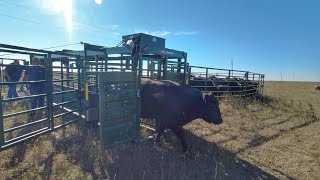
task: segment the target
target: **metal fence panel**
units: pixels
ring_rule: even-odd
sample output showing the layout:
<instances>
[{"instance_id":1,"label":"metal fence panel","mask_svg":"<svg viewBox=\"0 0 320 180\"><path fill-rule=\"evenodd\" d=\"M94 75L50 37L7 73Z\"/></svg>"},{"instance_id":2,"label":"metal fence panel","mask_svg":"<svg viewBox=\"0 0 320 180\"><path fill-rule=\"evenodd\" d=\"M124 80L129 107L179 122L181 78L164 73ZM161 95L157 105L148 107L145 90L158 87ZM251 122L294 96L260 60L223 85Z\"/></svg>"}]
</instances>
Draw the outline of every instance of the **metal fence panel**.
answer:
<instances>
[{"instance_id":1,"label":"metal fence panel","mask_svg":"<svg viewBox=\"0 0 320 180\"><path fill-rule=\"evenodd\" d=\"M129 141L136 137L139 130L139 115L137 109L138 106L136 73L134 72L103 72L99 74L99 99L100 121L100 133L101 141L104 146L111 146L115 144Z\"/></svg>"}]
</instances>

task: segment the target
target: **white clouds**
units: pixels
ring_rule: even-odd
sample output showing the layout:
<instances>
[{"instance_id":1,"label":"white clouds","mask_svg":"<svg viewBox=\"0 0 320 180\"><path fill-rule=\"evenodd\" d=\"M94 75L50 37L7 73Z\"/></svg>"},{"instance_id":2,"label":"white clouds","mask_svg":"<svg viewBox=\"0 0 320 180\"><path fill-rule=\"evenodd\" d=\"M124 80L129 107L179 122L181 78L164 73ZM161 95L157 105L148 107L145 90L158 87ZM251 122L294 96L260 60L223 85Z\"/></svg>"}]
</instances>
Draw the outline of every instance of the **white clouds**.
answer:
<instances>
[{"instance_id":1,"label":"white clouds","mask_svg":"<svg viewBox=\"0 0 320 180\"><path fill-rule=\"evenodd\" d=\"M96 4L101 5L102 4L102 0L94 0Z\"/></svg>"},{"instance_id":2,"label":"white clouds","mask_svg":"<svg viewBox=\"0 0 320 180\"><path fill-rule=\"evenodd\" d=\"M199 33L195 31L184 31L172 32L163 30L157 31L151 31L143 30L135 29L134 32L137 33L143 33L159 37L163 37L171 35L179 36L186 35L195 35Z\"/></svg>"}]
</instances>

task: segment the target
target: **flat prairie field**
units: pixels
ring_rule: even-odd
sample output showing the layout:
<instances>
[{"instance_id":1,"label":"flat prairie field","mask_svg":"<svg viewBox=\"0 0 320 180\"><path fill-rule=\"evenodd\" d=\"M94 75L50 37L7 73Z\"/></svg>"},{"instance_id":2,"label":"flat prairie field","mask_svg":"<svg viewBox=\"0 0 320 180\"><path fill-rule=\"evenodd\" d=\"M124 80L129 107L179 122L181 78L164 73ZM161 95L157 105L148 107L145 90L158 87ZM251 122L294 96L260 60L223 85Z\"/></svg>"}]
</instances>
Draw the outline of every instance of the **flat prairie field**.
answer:
<instances>
[{"instance_id":1,"label":"flat prairie field","mask_svg":"<svg viewBox=\"0 0 320 180\"><path fill-rule=\"evenodd\" d=\"M143 141L119 145L109 149L102 149L99 142L99 135L96 128L85 127L81 122L49 134L41 136L26 143L4 151L0 153L0 179L147 179L231 179L320 179L320 92L312 88L318 83L304 82L265 82L263 98L256 100L236 100L229 98L225 101L220 101L220 107L224 121L221 125L217 126L198 119L185 126L187 142L190 146L190 153L186 156L182 154L182 149L178 140L171 131L167 131L159 143L154 143L149 140L145 140L152 132L141 128L140 137ZM22 104L13 104L13 108L7 110L13 111ZM12 119L12 121L22 121L23 119Z\"/></svg>"}]
</instances>

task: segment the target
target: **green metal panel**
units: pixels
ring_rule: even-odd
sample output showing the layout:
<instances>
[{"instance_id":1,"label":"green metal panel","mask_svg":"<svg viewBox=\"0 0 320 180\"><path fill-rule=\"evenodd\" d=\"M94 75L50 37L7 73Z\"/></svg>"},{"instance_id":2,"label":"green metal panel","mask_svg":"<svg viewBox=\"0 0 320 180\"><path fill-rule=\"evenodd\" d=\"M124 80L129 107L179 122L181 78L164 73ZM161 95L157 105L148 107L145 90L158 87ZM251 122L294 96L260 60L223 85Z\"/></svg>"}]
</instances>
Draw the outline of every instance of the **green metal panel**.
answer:
<instances>
[{"instance_id":1,"label":"green metal panel","mask_svg":"<svg viewBox=\"0 0 320 180\"><path fill-rule=\"evenodd\" d=\"M158 37L142 33L136 33L138 34L134 34L123 36L122 39L125 40L130 40L134 38L135 37L140 37L140 42L141 46L149 46L151 48L164 49L165 47L165 39Z\"/></svg>"},{"instance_id":2,"label":"green metal panel","mask_svg":"<svg viewBox=\"0 0 320 180\"><path fill-rule=\"evenodd\" d=\"M135 138L139 129L137 125L140 117L137 108L138 99L137 96L138 92L137 89L136 72L99 72L99 105L100 113L100 136L102 145L108 147L120 143L126 142L131 140Z\"/></svg>"}]
</instances>

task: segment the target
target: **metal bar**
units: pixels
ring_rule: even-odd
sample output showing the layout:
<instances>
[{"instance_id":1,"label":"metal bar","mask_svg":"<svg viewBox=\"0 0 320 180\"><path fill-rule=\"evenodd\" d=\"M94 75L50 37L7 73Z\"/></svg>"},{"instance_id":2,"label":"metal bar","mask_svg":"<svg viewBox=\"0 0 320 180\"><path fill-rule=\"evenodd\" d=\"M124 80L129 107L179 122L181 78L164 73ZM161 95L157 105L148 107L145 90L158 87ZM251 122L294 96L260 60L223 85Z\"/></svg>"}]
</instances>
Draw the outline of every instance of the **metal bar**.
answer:
<instances>
[{"instance_id":1,"label":"metal bar","mask_svg":"<svg viewBox=\"0 0 320 180\"><path fill-rule=\"evenodd\" d=\"M60 65L61 65L60 69L61 73L60 77L61 81L60 79L61 83L60 81L61 87L61 91L64 91L64 85L63 81L64 83L63 79L64 81L63 65L62 58L60 58ZM64 93L62 93L61 96L61 101L64 102Z\"/></svg>"},{"instance_id":2,"label":"metal bar","mask_svg":"<svg viewBox=\"0 0 320 180\"><path fill-rule=\"evenodd\" d=\"M33 131L29 133L16 137L7 141L5 141L5 144L9 144L16 141L32 135L33 135L42 131L44 131L51 130L47 127L44 128L40 129L39 129L35 131Z\"/></svg>"},{"instance_id":3,"label":"metal bar","mask_svg":"<svg viewBox=\"0 0 320 180\"><path fill-rule=\"evenodd\" d=\"M193 66L191 67L198 68L202 68L203 69L207 68L211 70L218 70L225 71L229 71L229 69L225 69L215 68L211 68L199 66ZM246 71L236 70L232 70L235 72L243 72L241 73L246 72L252 73L250 71Z\"/></svg>"},{"instance_id":4,"label":"metal bar","mask_svg":"<svg viewBox=\"0 0 320 180\"><path fill-rule=\"evenodd\" d=\"M4 127L3 123L4 125L3 121L4 117L3 119L3 98L1 94L1 91L0 93L0 148L4 143Z\"/></svg>"},{"instance_id":5,"label":"metal bar","mask_svg":"<svg viewBox=\"0 0 320 180\"><path fill-rule=\"evenodd\" d=\"M79 111L79 109L75 109L77 110L74 110L67 112L59 114L53 116L53 118L56 118L69 114Z\"/></svg>"},{"instance_id":6,"label":"metal bar","mask_svg":"<svg viewBox=\"0 0 320 180\"><path fill-rule=\"evenodd\" d=\"M71 79L70 78L70 69L69 65L70 67L70 62L68 61L65 67L66 67L66 72L67 72L66 76L67 80ZM70 82L71 81L67 81L67 86L70 87ZM73 78L73 80L74 80L74 79Z\"/></svg>"},{"instance_id":7,"label":"metal bar","mask_svg":"<svg viewBox=\"0 0 320 180\"><path fill-rule=\"evenodd\" d=\"M52 130L53 125L54 127L53 117L52 119L53 113L53 105L52 107L53 99L53 84L52 80L53 76L53 67L52 69L53 63L51 58L51 54L48 54L47 63L47 68L48 68L46 72L47 72L46 79L47 77L47 107L48 107L47 111L48 117L47 117L49 121L48 122L48 128Z\"/></svg>"},{"instance_id":8,"label":"metal bar","mask_svg":"<svg viewBox=\"0 0 320 180\"><path fill-rule=\"evenodd\" d=\"M55 125L54 130L57 130L58 129L66 126L76 122L82 119L81 118L80 116L79 118L77 118L75 119L64 123L56 126Z\"/></svg>"},{"instance_id":9,"label":"metal bar","mask_svg":"<svg viewBox=\"0 0 320 180\"><path fill-rule=\"evenodd\" d=\"M50 131L50 129L48 129L43 131L42 131L38 133L31 135L27 137L23 138L19 140L14 141L11 143L6 143L5 145L1 146L1 151L6 150L12 147L16 146L16 145L26 141L44 134Z\"/></svg>"},{"instance_id":10,"label":"metal bar","mask_svg":"<svg viewBox=\"0 0 320 180\"><path fill-rule=\"evenodd\" d=\"M58 80L52 80L53 84L55 82L61 82L61 83L65 82L69 82L77 80L78 79L62 79ZM62 74L62 76L63 76L63 75Z\"/></svg>"},{"instance_id":11,"label":"metal bar","mask_svg":"<svg viewBox=\"0 0 320 180\"><path fill-rule=\"evenodd\" d=\"M163 66L163 79L166 80L167 78L167 64L166 60L167 62L167 57L165 57L165 59L161 61L161 62Z\"/></svg>"},{"instance_id":12,"label":"metal bar","mask_svg":"<svg viewBox=\"0 0 320 180\"><path fill-rule=\"evenodd\" d=\"M206 74L205 83L205 87L204 91L207 92L207 86L208 72L208 68L206 68Z\"/></svg>"},{"instance_id":13,"label":"metal bar","mask_svg":"<svg viewBox=\"0 0 320 180\"><path fill-rule=\"evenodd\" d=\"M230 87L230 79L231 71L229 69L228 76L228 80L227 78L228 84L227 90L229 93Z\"/></svg>"},{"instance_id":14,"label":"metal bar","mask_svg":"<svg viewBox=\"0 0 320 180\"><path fill-rule=\"evenodd\" d=\"M40 49L27 48L25 47L17 46L5 44L0 44L0 47L3 48L12 49L16 49L26 51L37 52L46 53L44 54L51 53L53 52L49 51L48 51Z\"/></svg>"},{"instance_id":15,"label":"metal bar","mask_svg":"<svg viewBox=\"0 0 320 180\"><path fill-rule=\"evenodd\" d=\"M38 53L34 53L19 51L14 50L0 49L0 52L3 52L15 54L21 54L32 55L43 56L43 54Z\"/></svg>"},{"instance_id":16,"label":"metal bar","mask_svg":"<svg viewBox=\"0 0 320 180\"><path fill-rule=\"evenodd\" d=\"M64 94L68 93L77 92L77 90L66 90L68 91L64 91L56 92L52 93L52 95Z\"/></svg>"},{"instance_id":17,"label":"metal bar","mask_svg":"<svg viewBox=\"0 0 320 180\"><path fill-rule=\"evenodd\" d=\"M63 105L69 104L80 101L77 99L78 100L73 100L64 102L64 101L61 103L56 103L52 106L54 107L58 106L62 106L63 109Z\"/></svg>"},{"instance_id":18,"label":"metal bar","mask_svg":"<svg viewBox=\"0 0 320 180\"><path fill-rule=\"evenodd\" d=\"M98 75L96 72L95 79L96 83L95 81L96 88L96 93L98 93ZM96 64L98 64L98 59L96 55L95 58ZM96 70L94 71L98 72L98 65L96 65Z\"/></svg>"},{"instance_id":19,"label":"metal bar","mask_svg":"<svg viewBox=\"0 0 320 180\"><path fill-rule=\"evenodd\" d=\"M158 61L157 76L158 74L157 80L161 80L161 79L162 69L161 71L162 67L161 63L162 64L161 59L160 58Z\"/></svg>"},{"instance_id":20,"label":"metal bar","mask_svg":"<svg viewBox=\"0 0 320 180\"><path fill-rule=\"evenodd\" d=\"M78 74L77 73L78 81L78 88L77 97L79 101L80 110L79 113L80 118L84 112L82 111L84 110L83 105L83 93L82 88L83 90L82 82L80 81L83 81L83 77L82 74L84 74L83 61L82 63L83 59L79 57L78 56L77 62Z\"/></svg>"},{"instance_id":21,"label":"metal bar","mask_svg":"<svg viewBox=\"0 0 320 180\"><path fill-rule=\"evenodd\" d=\"M14 98L9 98L3 99L3 102L9 102L21 100L32 98L37 97L46 96L46 94L39 94L37 95L23 96L18 97Z\"/></svg>"},{"instance_id":22,"label":"metal bar","mask_svg":"<svg viewBox=\"0 0 320 180\"><path fill-rule=\"evenodd\" d=\"M28 84L35 83L46 82L46 80L40 80L38 81L27 81L13 82L0 82L0 85L4 85L19 84Z\"/></svg>"},{"instance_id":23,"label":"metal bar","mask_svg":"<svg viewBox=\"0 0 320 180\"><path fill-rule=\"evenodd\" d=\"M31 126L32 125L42 122L49 120L46 118L43 119L35 121L25 124L18 126L8 129L4 130L4 133L8 133L22 128Z\"/></svg>"}]
</instances>

